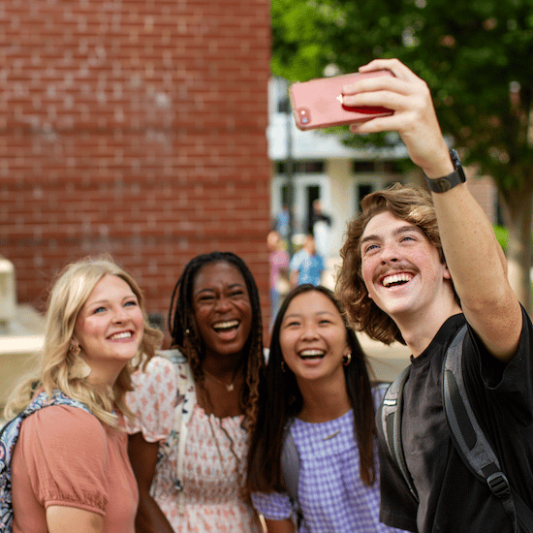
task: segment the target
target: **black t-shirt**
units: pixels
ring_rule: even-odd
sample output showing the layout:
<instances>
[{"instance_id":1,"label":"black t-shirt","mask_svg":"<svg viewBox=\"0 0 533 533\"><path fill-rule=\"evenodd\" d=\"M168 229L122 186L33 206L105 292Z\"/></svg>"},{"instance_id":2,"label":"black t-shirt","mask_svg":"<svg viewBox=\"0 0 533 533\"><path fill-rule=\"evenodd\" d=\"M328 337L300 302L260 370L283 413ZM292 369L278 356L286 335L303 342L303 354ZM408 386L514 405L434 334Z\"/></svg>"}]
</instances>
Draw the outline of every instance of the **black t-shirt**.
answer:
<instances>
[{"instance_id":1,"label":"black t-shirt","mask_svg":"<svg viewBox=\"0 0 533 533\"><path fill-rule=\"evenodd\" d=\"M381 509L380 518L386 525L421 533L505 533L513 531L499 500L492 494L486 484L474 478L454 448L443 411L441 374L444 355L457 330L466 322L463 314L448 318L423 354L413 360L410 375L404 389L404 403L402 417L402 438L406 461L420 499L420 504L412 496L400 472L385 447L380 445L381 477ZM466 336L463 355L464 378L470 401L482 428L489 439L511 484L521 495L527 505L533 508L533 372L532 357L533 325L523 309L523 326L518 350L511 363L504 365L488 353L470 328Z\"/></svg>"}]
</instances>

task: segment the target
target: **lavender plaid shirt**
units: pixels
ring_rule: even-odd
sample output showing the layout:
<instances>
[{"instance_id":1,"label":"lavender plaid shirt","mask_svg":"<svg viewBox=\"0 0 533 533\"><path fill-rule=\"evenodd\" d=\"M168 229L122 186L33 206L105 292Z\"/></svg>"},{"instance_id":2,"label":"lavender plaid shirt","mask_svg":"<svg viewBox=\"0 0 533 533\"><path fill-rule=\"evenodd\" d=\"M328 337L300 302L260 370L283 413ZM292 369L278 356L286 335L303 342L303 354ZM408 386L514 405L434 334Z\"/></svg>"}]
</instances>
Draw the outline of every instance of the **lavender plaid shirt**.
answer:
<instances>
[{"instance_id":1,"label":"lavender plaid shirt","mask_svg":"<svg viewBox=\"0 0 533 533\"><path fill-rule=\"evenodd\" d=\"M360 477L360 468L358 448L354 435L353 422L353 413L351 410L340 418L319 424L307 423L295 418L290 430L301 458L298 496L304 519L300 528L300 533L382 533L398 531L379 522L379 475L373 486L369 487L363 484ZM272 493L253 493L252 498L255 508L269 520L283 520L291 517L292 509L288 494ZM381 399L382 392L374 391L377 404Z\"/></svg>"}]
</instances>

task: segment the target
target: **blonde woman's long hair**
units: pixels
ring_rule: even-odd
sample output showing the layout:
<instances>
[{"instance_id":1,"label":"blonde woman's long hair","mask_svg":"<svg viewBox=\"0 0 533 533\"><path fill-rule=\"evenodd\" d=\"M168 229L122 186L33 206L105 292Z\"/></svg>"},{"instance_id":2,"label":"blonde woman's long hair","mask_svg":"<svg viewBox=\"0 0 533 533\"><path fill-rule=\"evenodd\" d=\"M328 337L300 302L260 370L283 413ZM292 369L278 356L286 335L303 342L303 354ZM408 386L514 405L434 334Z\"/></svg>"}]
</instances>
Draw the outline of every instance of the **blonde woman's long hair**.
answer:
<instances>
[{"instance_id":1,"label":"blonde woman's long hair","mask_svg":"<svg viewBox=\"0 0 533 533\"><path fill-rule=\"evenodd\" d=\"M12 394L5 408L4 418L9 419L21 412L30 402L35 391L42 388L50 395L55 390L59 390L71 398L82 402L100 421L113 427L117 427L118 420L114 411L117 410L129 417L133 416L125 401L126 392L133 390L131 375L141 364L151 359L161 344L162 333L148 325L143 294L133 278L108 257L82 259L67 266L60 274L51 291L46 319L44 344L39 356L39 363L37 371L23 378ZM70 349L76 323L80 311L97 284L106 275L114 275L124 280L130 287L137 298L144 318L143 338L138 353L134 359L126 364L112 387L96 387L87 381L86 365L81 354L74 353Z\"/></svg>"}]
</instances>

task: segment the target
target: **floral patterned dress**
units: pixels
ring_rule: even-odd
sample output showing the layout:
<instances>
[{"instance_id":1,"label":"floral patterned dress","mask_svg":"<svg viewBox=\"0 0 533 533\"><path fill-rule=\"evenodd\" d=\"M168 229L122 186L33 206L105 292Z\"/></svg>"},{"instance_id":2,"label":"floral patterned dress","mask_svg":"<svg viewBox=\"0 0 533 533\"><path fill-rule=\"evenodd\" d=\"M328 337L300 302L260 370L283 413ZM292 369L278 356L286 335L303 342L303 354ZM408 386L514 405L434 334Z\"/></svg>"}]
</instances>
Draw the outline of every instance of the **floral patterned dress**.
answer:
<instances>
[{"instance_id":1,"label":"floral patterned dress","mask_svg":"<svg viewBox=\"0 0 533 533\"><path fill-rule=\"evenodd\" d=\"M134 376L136 390L128 395L128 404L138 418L127 427L130 434L142 432L146 442L160 442L160 451L152 488L152 494L176 533L258 533L262 531L257 515L250 503L243 495L247 449L247 435L242 426L242 416L221 419L207 413L194 401L187 416L186 431L181 430L180 438L185 437L185 443L182 472L178 477L178 453L175 435L181 428L176 428L176 412L184 398L184 391L177 390L177 376L183 368L163 357L157 356L152 359L144 373L140 372Z\"/></svg>"}]
</instances>

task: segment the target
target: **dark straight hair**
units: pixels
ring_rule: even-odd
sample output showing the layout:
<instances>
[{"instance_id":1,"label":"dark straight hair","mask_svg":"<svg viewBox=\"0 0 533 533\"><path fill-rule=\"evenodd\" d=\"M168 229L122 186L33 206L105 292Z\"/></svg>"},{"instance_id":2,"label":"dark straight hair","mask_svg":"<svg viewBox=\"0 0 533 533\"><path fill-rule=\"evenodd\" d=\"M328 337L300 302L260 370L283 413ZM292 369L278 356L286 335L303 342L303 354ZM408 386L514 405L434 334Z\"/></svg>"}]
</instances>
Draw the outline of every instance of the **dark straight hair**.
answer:
<instances>
[{"instance_id":1,"label":"dark straight hair","mask_svg":"<svg viewBox=\"0 0 533 533\"><path fill-rule=\"evenodd\" d=\"M297 287L288 294L279 311L273 326L266 378L261 384L261 396L256 427L252 434L249 451L247 477L247 487L250 492L281 492L286 491L281 470L281 456L285 431L292 420L303 408L303 400L294 373L285 365L282 369L283 356L280 344L280 334L281 324L290 303L298 295L312 291L322 293L334 304L342 318L346 329L347 341L351 349L352 357L351 363L344 368L347 391L354 414L354 431L358 445L360 460L360 475L364 484L370 486L377 479L374 458L374 439L376 434L374 401L371 388L371 383L365 355L354 332L348 325L344 310L332 291L324 287L305 284Z\"/></svg>"}]
</instances>

